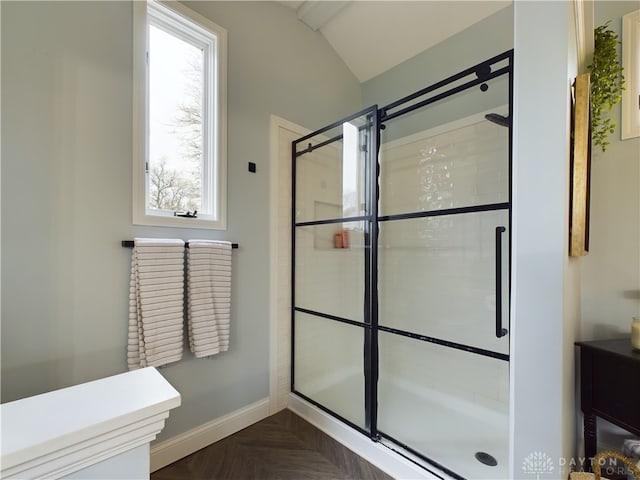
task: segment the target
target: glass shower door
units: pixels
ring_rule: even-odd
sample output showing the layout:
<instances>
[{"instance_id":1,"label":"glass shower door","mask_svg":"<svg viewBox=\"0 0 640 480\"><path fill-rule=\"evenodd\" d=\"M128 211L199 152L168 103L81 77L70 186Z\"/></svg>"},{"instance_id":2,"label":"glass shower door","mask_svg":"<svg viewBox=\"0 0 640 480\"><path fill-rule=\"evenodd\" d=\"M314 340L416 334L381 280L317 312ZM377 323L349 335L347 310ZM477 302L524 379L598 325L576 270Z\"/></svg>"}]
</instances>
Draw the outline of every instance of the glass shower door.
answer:
<instances>
[{"instance_id":1,"label":"glass shower door","mask_svg":"<svg viewBox=\"0 0 640 480\"><path fill-rule=\"evenodd\" d=\"M378 261L378 351L377 430L383 440L398 444L459 478L489 479L508 478L509 306L510 170L509 75L487 79L483 88L466 88L427 105L413 109L385 122L381 135Z\"/></svg>"},{"instance_id":2,"label":"glass shower door","mask_svg":"<svg viewBox=\"0 0 640 480\"><path fill-rule=\"evenodd\" d=\"M438 467L455 478L494 479L508 477L509 333L509 297L511 214L511 76L512 52L506 52L381 108L373 107L293 142L292 327L292 391L376 440Z\"/></svg>"},{"instance_id":3,"label":"glass shower door","mask_svg":"<svg viewBox=\"0 0 640 480\"><path fill-rule=\"evenodd\" d=\"M372 286L368 280L371 266L371 228L372 224L371 155L376 153L377 110L375 106L293 143L293 293L292 325L293 331L292 390L307 400L339 417L356 428L369 432L370 384L367 366L370 362L371 328L368 306Z\"/></svg>"}]
</instances>

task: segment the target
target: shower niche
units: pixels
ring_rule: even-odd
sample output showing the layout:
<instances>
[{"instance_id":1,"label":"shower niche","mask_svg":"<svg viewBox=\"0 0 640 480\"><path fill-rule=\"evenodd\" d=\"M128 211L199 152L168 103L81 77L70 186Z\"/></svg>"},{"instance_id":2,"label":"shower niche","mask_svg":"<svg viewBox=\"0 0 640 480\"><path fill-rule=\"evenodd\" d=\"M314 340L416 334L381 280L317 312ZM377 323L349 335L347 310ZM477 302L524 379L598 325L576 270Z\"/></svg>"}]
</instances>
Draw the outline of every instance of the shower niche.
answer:
<instances>
[{"instance_id":1,"label":"shower niche","mask_svg":"<svg viewBox=\"0 0 640 480\"><path fill-rule=\"evenodd\" d=\"M438 469L455 478L508 478L509 332L510 251L511 237L512 51L508 51L380 108L377 104L292 142L292 392L377 441L420 461L428 469Z\"/></svg>"}]
</instances>

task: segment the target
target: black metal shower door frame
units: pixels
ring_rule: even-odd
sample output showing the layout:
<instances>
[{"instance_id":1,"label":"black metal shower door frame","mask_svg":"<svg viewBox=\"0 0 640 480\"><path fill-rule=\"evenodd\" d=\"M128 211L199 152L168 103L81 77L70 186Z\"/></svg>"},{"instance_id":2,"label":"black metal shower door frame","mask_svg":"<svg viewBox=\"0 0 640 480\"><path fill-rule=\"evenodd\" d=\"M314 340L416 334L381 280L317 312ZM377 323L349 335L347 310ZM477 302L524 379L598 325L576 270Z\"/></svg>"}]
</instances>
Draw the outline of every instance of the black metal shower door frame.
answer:
<instances>
[{"instance_id":1,"label":"black metal shower door frame","mask_svg":"<svg viewBox=\"0 0 640 480\"><path fill-rule=\"evenodd\" d=\"M512 155L513 137L512 133L513 75L513 50L509 50L380 108L374 105L292 142L292 170L291 291L291 391L305 400L376 441L386 438L455 478L464 479L451 470L389 435L379 431L377 426L378 332L382 331L509 362L509 354L502 353L380 325L378 321L378 240L380 223L401 220L504 210L508 213L508 276L511 272L512 175ZM454 208L387 215L379 215L378 204L380 192L379 177L380 173L379 152L381 144L380 130L385 128L385 123L474 87L486 91L488 81L504 75L508 75L508 115L500 119L508 129L508 201ZM363 322L302 308L295 306L296 228L306 226L361 221L365 224L364 246L365 265L364 318ZM364 334L365 410L366 428L362 428L296 389L295 382L295 312L303 313L363 328ZM323 146L342 139L340 134L315 145L310 143L298 151L299 145L323 133L334 129L346 122L368 114L367 156L365 178L365 190L366 214L356 217L296 222L296 161L301 156ZM508 330L502 324L509 325L509 318L504 319L498 306L503 295L500 274L502 233L506 232L504 226L496 227L496 337L505 336ZM510 292L506 294L510 305Z\"/></svg>"}]
</instances>

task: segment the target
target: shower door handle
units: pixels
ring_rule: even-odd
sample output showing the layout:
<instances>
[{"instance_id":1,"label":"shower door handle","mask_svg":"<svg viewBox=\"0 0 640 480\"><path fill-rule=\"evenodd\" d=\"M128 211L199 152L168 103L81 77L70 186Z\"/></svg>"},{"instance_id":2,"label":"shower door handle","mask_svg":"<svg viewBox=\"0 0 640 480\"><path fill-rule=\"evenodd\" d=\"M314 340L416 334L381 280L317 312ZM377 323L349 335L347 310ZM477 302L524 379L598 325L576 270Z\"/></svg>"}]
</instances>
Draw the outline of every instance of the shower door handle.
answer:
<instances>
[{"instance_id":1,"label":"shower door handle","mask_svg":"<svg viewBox=\"0 0 640 480\"><path fill-rule=\"evenodd\" d=\"M508 330L502 327L502 235L506 230L506 228L502 226L498 226L495 230L495 243L496 249L495 262L495 286L496 290L495 303L496 310L495 317L495 331L496 337L500 338L508 334Z\"/></svg>"}]
</instances>

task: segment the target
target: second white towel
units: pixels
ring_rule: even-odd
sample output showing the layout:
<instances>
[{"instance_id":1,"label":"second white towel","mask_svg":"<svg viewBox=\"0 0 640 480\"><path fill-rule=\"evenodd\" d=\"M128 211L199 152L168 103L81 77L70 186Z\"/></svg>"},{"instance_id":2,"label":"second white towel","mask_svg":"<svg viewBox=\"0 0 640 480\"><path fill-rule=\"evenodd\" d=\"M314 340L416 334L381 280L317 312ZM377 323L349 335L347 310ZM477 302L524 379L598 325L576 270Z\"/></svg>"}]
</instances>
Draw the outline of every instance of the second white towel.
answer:
<instances>
[{"instance_id":1,"label":"second white towel","mask_svg":"<svg viewBox=\"0 0 640 480\"><path fill-rule=\"evenodd\" d=\"M232 244L226 241L200 240L189 240L189 248L187 254L187 310L188 330L190 349L197 357L205 357L229 350L230 321Z\"/></svg>"}]
</instances>

